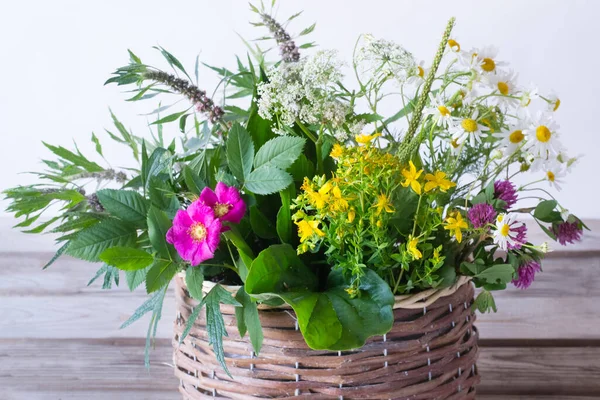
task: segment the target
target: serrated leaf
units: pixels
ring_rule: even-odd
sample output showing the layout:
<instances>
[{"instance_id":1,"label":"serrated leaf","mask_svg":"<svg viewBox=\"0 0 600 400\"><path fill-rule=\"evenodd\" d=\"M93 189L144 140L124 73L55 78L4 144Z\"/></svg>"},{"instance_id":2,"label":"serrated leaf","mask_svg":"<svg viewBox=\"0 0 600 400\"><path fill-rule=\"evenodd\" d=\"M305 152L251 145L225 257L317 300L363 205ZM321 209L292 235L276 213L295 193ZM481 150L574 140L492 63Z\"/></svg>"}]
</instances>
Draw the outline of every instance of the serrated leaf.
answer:
<instances>
[{"instance_id":1,"label":"serrated leaf","mask_svg":"<svg viewBox=\"0 0 600 400\"><path fill-rule=\"evenodd\" d=\"M171 160L170 154L168 150L159 147L155 149L147 160L147 161L142 163L142 175L144 182L146 190L149 186L149 182L151 178L158 175L169 168Z\"/></svg>"},{"instance_id":2,"label":"serrated leaf","mask_svg":"<svg viewBox=\"0 0 600 400\"><path fill-rule=\"evenodd\" d=\"M118 246L130 246L134 244L136 239L136 232L135 227L128 223L114 219L108 219L78 232L67 248L66 253L76 258L92 262L100 262L99 255L108 248Z\"/></svg>"},{"instance_id":3,"label":"serrated leaf","mask_svg":"<svg viewBox=\"0 0 600 400\"><path fill-rule=\"evenodd\" d=\"M186 165L182 170L182 174L184 178L185 183L189 191L194 194L199 195L203 189L208 185L203 181L199 174L195 173L190 167Z\"/></svg>"},{"instance_id":4,"label":"serrated leaf","mask_svg":"<svg viewBox=\"0 0 600 400\"><path fill-rule=\"evenodd\" d=\"M149 190L149 195L152 206L157 208L166 212L167 216L172 219L180 208L180 204L176 195L168 184L169 183L164 182L157 177L150 178Z\"/></svg>"},{"instance_id":5,"label":"serrated leaf","mask_svg":"<svg viewBox=\"0 0 600 400\"><path fill-rule=\"evenodd\" d=\"M172 227L172 222L164 211L162 211L153 206L151 206L148 213L148 236L153 248L161 258L172 261L177 259L177 253L173 246L167 243L166 238L167 231Z\"/></svg>"},{"instance_id":6,"label":"serrated leaf","mask_svg":"<svg viewBox=\"0 0 600 400\"><path fill-rule=\"evenodd\" d=\"M271 222L260 210L256 205L251 206L249 211L250 217L250 222L252 229L257 236L261 238L268 239L272 239L277 236L276 229Z\"/></svg>"},{"instance_id":7,"label":"serrated leaf","mask_svg":"<svg viewBox=\"0 0 600 400\"><path fill-rule=\"evenodd\" d=\"M119 329L123 329L127 327L142 317L148 312L153 310L159 301L160 297L165 294L162 292L158 292L153 295L140 306L134 312L129 319L122 324Z\"/></svg>"},{"instance_id":8,"label":"serrated leaf","mask_svg":"<svg viewBox=\"0 0 600 400\"><path fill-rule=\"evenodd\" d=\"M155 121L151 123L151 125L162 124L172 122L178 119L187 113L187 108L186 110L168 115Z\"/></svg>"},{"instance_id":9,"label":"serrated leaf","mask_svg":"<svg viewBox=\"0 0 600 400\"><path fill-rule=\"evenodd\" d=\"M254 153L254 145L248 131L238 123L233 125L228 134L227 143L227 157L229 168L232 173L240 182L244 182L249 175L252 168Z\"/></svg>"},{"instance_id":10,"label":"serrated leaf","mask_svg":"<svg viewBox=\"0 0 600 400\"><path fill-rule=\"evenodd\" d=\"M201 301L203 297L202 287L203 287L204 276L202 272L201 268L197 267L189 266L186 271L186 284L188 291L192 297L197 300Z\"/></svg>"},{"instance_id":11,"label":"serrated leaf","mask_svg":"<svg viewBox=\"0 0 600 400\"><path fill-rule=\"evenodd\" d=\"M100 254L99 258L107 264L115 267L121 270L128 271L143 269L153 263L153 256L143 250L129 247L111 247Z\"/></svg>"},{"instance_id":12,"label":"serrated leaf","mask_svg":"<svg viewBox=\"0 0 600 400\"><path fill-rule=\"evenodd\" d=\"M141 283L145 281L147 273L149 269L148 267L139 270L125 271L128 286L130 291L134 291Z\"/></svg>"},{"instance_id":13,"label":"serrated leaf","mask_svg":"<svg viewBox=\"0 0 600 400\"><path fill-rule=\"evenodd\" d=\"M490 311L497 312L497 308L492 294L488 290L483 290L477 297L473 303L473 307L483 314Z\"/></svg>"},{"instance_id":14,"label":"serrated leaf","mask_svg":"<svg viewBox=\"0 0 600 400\"><path fill-rule=\"evenodd\" d=\"M69 161L75 165L80 167L84 169L89 172L101 172L105 170L102 167L96 163L90 161L82 155L74 153L60 146L53 146L44 142L43 143L48 149L61 158L65 160Z\"/></svg>"},{"instance_id":15,"label":"serrated leaf","mask_svg":"<svg viewBox=\"0 0 600 400\"><path fill-rule=\"evenodd\" d=\"M147 293L151 293L165 287L172 279L178 271L178 265L174 262L170 260L160 259L155 259L155 260L149 269L146 276L146 289Z\"/></svg>"},{"instance_id":16,"label":"serrated leaf","mask_svg":"<svg viewBox=\"0 0 600 400\"><path fill-rule=\"evenodd\" d=\"M264 337L256 303L252 301L250 297L242 286L238 291L235 298L243 307L236 307L235 311L238 328L241 337L244 337L246 330L249 334L250 338L255 354L258 355L262 347Z\"/></svg>"},{"instance_id":17,"label":"serrated leaf","mask_svg":"<svg viewBox=\"0 0 600 400\"><path fill-rule=\"evenodd\" d=\"M148 207L147 201L138 192L127 190L104 189L97 192L98 199L107 212L122 220L133 223L137 226L145 227L146 223Z\"/></svg>"},{"instance_id":18,"label":"serrated leaf","mask_svg":"<svg viewBox=\"0 0 600 400\"><path fill-rule=\"evenodd\" d=\"M302 152L306 141L304 138L289 136L280 136L267 141L258 151L254 159L254 167L257 169L265 165L273 166L285 170L291 166L298 158Z\"/></svg>"},{"instance_id":19,"label":"serrated leaf","mask_svg":"<svg viewBox=\"0 0 600 400\"><path fill-rule=\"evenodd\" d=\"M69 242L66 243L58 249L54 256L44 265L42 269L46 269L47 268L60 258L64 252L65 252L69 245Z\"/></svg>"},{"instance_id":20,"label":"serrated leaf","mask_svg":"<svg viewBox=\"0 0 600 400\"><path fill-rule=\"evenodd\" d=\"M253 171L247 178L244 187L252 193L262 195L266 195L278 192L284 189L292 183L292 178L290 174L278 168L267 165L265 165Z\"/></svg>"},{"instance_id":21,"label":"serrated leaf","mask_svg":"<svg viewBox=\"0 0 600 400\"><path fill-rule=\"evenodd\" d=\"M101 144L99 140L95 134L93 132L92 135L92 141L95 145L96 152L100 155L103 156L103 153Z\"/></svg>"}]
</instances>

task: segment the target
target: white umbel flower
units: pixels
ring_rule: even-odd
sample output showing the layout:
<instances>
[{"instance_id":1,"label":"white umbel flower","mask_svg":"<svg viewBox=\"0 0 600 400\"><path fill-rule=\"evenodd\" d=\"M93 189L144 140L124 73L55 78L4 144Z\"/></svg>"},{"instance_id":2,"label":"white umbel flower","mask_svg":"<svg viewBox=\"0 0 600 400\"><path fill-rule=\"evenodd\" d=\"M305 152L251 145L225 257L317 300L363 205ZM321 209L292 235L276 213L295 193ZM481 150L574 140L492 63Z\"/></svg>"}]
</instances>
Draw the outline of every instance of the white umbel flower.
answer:
<instances>
[{"instance_id":1,"label":"white umbel flower","mask_svg":"<svg viewBox=\"0 0 600 400\"><path fill-rule=\"evenodd\" d=\"M418 69L417 64L412 54L405 49L400 45L394 42L382 39L376 39L373 35L367 34L362 36L362 42L355 55L354 60L363 75L367 75L367 79L376 77L385 79L392 77L402 83L406 82L409 77Z\"/></svg>"}]
</instances>

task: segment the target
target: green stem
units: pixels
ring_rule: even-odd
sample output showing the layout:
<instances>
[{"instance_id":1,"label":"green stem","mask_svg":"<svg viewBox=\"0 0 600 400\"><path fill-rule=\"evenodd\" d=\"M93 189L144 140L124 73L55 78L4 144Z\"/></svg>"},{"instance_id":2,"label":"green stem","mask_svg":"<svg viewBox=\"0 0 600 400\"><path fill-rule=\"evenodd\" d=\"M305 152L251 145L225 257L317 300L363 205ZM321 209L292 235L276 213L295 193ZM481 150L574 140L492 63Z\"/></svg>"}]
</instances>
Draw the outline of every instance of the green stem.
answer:
<instances>
[{"instance_id":1,"label":"green stem","mask_svg":"<svg viewBox=\"0 0 600 400\"><path fill-rule=\"evenodd\" d=\"M318 139L317 139L311 131L297 118L296 121L296 123L307 137L316 143Z\"/></svg>"}]
</instances>

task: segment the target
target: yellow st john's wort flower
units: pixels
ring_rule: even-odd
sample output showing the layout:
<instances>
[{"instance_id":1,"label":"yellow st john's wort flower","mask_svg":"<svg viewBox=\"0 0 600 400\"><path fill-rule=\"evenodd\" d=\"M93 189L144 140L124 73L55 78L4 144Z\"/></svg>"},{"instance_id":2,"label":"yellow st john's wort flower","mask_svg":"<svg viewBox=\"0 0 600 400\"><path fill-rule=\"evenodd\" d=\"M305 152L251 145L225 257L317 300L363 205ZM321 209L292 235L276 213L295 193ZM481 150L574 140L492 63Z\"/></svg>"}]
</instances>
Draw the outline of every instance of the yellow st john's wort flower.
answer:
<instances>
[{"instance_id":1,"label":"yellow st john's wort flower","mask_svg":"<svg viewBox=\"0 0 600 400\"><path fill-rule=\"evenodd\" d=\"M462 241L462 230L468 228L467 222L463 219L461 214L457 212L450 217L446 218L446 224L444 227L444 229L452 231L454 237L455 236L458 243Z\"/></svg>"},{"instance_id":2,"label":"yellow st john's wort flower","mask_svg":"<svg viewBox=\"0 0 600 400\"><path fill-rule=\"evenodd\" d=\"M417 245L419 241L418 238L414 238L411 234L408 239L407 246L407 251L412 255L413 259L417 260L422 258L422 254L420 250L418 250Z\"/></svg>"},{"instance_id":3,"label":"yellow st john's wort flower","mask_svg":"<svg viewBox=\"0 0 600 400\"><path fill-rule=\"evenodd\" d=\"M441 171L437 171L433 174L426 174L425 177L426 182L424 188L425 192L428 192L438 187L444 192L453 187L457 184L452 182L446 178L446 174Z\"/></svg>"},{"instance_id":4,"label":"yellow st john's wort flower","mask_svg":"<svg viewBox=\"0 0 600 400\"><path fill-rule=\"evenodd\" d=\"M417 170L413 162L409 160L410 169L404 169L401 174L405 177L405 181L401 183L403 187L407 187L410 185L413 190L419 195L421 194L421 185L418 181L418 179L424 170Z\"/></svg>"},{"instance_id":5,"label":"yellow st john's wort flower","mask_svg":"<svg viewBox=\"0 0 600 400\"><path fill-rule=\"evenodd\" d=\"M356 212L354 208L355 207L351 207L349 211L348 212L347 217L347 221L350 223L352 223L354 220L356 216Z\"/></svg>"},{"instance_id":6,"label":"yellow st john's wort flower","mask_svg":"<svg viewBox=\"0 0 600 400\"><path fill-rule=\"evenodd\" d=\"M330 197L329 193L332 187L331 182L326 182L318 191L314 191L312 188L309 180L305 178L304 182L301 188L305 191L308 197L310 202L313 206L319 210L325 207Z\"/></svg>"},{"instance_id":7,"label":"yellow st john's wort flower","mask_svg":"<svg viewBox=\"0 0 600 400\"><path fill-rule=\"evenodd\" d=\"M331 209L334 211L346 211L348 208L348 202L347 200L343 198L340 188L338 186L334 186L332 192L334 200L332 204L331 205Z\"/></svg>"},{"instance_id":8,"label":"yellow st john's wort flower","mask_svg":"<svg viewBox=\"0 0 600 400\"><path fill-rule=\"evenodd\" d=\"M337 143L335 144L334 144L330 153L330 156L335 159L337 159L342 156L343 152L343 149L341 145Z\"/></svg>"},{"instance_id":9,"label":"yellow st john's wort flower","mask_svg":"<svg viewBox=\"0 0 600 400\"><path fill-rule=\"evenodd\" d=\"M394 211L393 205L391 203L389 197L384 193L382 193L377 196L377 201L373 207L376 208L376 215L380 215L384 210L388 213L393 213Z\"/></svg>"},{"instance_id":10,"label":"yellow st john's wort flower","mask_svg":"<svg viewBox=\"0 0 600 400\"><path fill-rule=\"evenodd\" d=\"M435 248L433 252L433 255L431 259L432 264L436 265L437 264L441 261L440 252L442 246L438 246L440 247Z\"/></svg>"},{"instance_id":11,"label":"yellow st john's wort flower","mask_svg":"<svg viewBox=\"0 0 600 400\"><path fill-rule=\"evenodd\" d=\"M310 221L304 220L295 223L298 227L298 234L300 238L300 242L302 243L309 239L315 235L321 237L326 236L324 232L318 228L320 222L315 220Z\"/></svg>"},{"instance_id":12,"label":"yellow st john's wort flower","mask_svg":"<svg viewBox=\"0 0 600 400\"><path fill-rule=\"evenodd\" d=\"M379 133L374 133L376 134L368 135L364 134L356 135L355 140L360 144L367 144L371 142L373 140L382 135Z\"/></svg>"}]
</instances>

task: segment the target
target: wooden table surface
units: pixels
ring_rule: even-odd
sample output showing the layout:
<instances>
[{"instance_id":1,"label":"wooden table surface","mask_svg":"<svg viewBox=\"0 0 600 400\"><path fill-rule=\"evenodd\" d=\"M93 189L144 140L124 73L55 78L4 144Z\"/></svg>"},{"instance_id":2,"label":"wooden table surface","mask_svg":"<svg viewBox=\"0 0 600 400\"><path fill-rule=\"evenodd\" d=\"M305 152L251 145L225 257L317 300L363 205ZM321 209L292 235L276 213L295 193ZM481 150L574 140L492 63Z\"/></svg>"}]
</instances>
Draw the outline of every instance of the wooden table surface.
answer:
<instances>
[{"instance_id":1,"label":"wooden table surface","mask_svg":"<svg viewBox=\"0 0 600 400\"><path fill-rule=\"evenodd\" d=\"M8 229L12 221L0 219L0 400L132 399L180 399L171 364L171 329L175 312L172 291L166 299L149 370L144 367L144 346L148 319L144 318L124 330L117 329L146 298L143 289L130 294L125 284L106 292L100 289L101 283L85 286L98 267L66 256L42 273L41 268L52 255L52 243L49 239L14 233ZM543 265L544 271L529 290L512 289L497 294L498 314L478 316L481 352L478 364L482 378L477 398L483 400L587 400L600 398L600 235L600 221L592 221L584 241L576 246L562 248L558 244ZM529 235L533 242L542 238L537 230Z\"/></svg>"}]
</instances>

